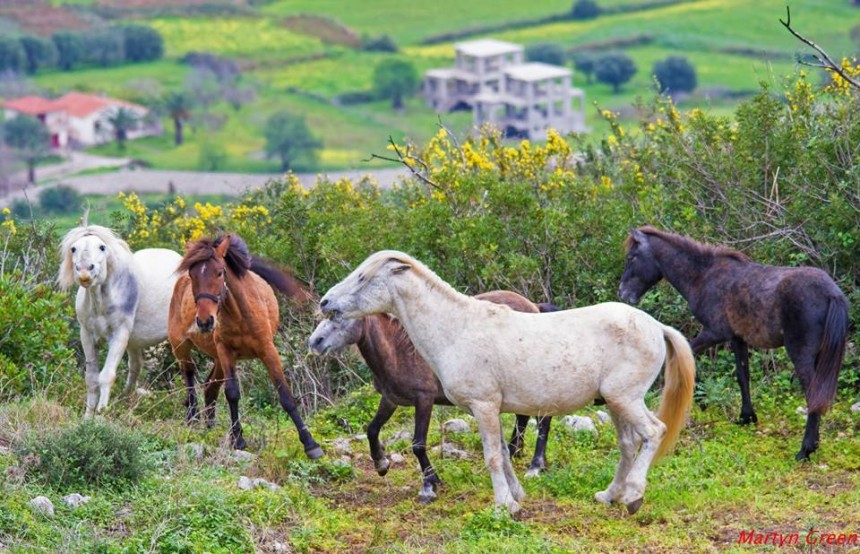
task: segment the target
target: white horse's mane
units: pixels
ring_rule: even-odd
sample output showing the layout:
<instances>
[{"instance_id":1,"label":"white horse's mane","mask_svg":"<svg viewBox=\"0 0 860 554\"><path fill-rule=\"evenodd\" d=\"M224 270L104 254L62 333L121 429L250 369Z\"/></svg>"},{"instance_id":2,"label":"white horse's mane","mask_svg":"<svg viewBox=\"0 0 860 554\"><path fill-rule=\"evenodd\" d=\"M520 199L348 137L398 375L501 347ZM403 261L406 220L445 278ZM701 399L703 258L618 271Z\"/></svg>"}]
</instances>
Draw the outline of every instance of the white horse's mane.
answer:
<instances>
[{"instance_id":1,"label":"white horse's mane","mask_svg":"<svg viewBox=\"0 0 860 554\"><path fill-rule=\"evenodd\" d=\"M435 289L438 289L454 299L469 298L468 296L461 293L440 277L426 265L418 260L402 252L394 250L383 250L373 254L364 262L364 266L361 271L365 278L370 278L375 276L382 267L389 261L394 261L410 266L413 273L423 279L428 286Z\"/></svg>"},{"instance_id":2,"label":"white horse's mane","mask_svg":"<svg viewBox=\"0 0 860 554\"><path fill-rule=\"evenodd\" d=\"M74 271L71 250L72 245L85 236L94 236L103 241L109 249L108 262L111 263L129 257L132 253L129 245L110 229L97 225L86 225L72 229L64 236L59 248L61 263L57 280L61 290L69 290L74 284Z\"/></svg>"}]
</instances>

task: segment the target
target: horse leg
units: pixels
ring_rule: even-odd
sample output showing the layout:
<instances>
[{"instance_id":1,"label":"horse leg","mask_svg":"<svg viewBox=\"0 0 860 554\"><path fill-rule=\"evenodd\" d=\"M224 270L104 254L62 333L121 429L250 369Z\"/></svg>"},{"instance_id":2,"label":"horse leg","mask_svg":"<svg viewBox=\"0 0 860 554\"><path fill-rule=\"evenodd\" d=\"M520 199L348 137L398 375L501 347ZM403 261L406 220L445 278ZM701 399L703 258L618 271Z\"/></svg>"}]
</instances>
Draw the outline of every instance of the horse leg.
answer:
<instances>
[{"instance_id":1,"label":"horse leg","mask_svg":"<svg viewBox=\"0 0 860 554\"><path fill-rule=\"evenodd\" d=\"M797 375L809 406L809 398L813 392L810 387L814 373L817 350L816 345L820 343L820 335L815 337L814 333L801 337L795 337L787 334L785 342L787 352L795 367L795 374ZM819 443L819 429L821 412L808 412L806 421L805 432L800 451L796 454L795 459L799 461L808 460L810 455L817 450Z\"/></svg>"},{"instance_id":2,"label":"horse leg","mask_svg":"<svg viewBox=\"0 0 860 554\"><path fill-rule=\"evenodd\" d=\"M427 438L434 401L433 397L421 395L416 398L415 407L415 418L412 450L420 465L423 479L422 489L419 495L419 501L426 504L436 500L436 490L438 485L442 484L427 456L426 448Z\"/></svg>"},{"instance_id":3,"label":"horse leg","mask_svg":"<svg viewBox=\"0 0 860 554\"><path fill-rule=\"evenodd\" d=\"M609 410L616 430L620 453L620 459L613 479L607 489L595 494L595 500L605 504L610 504L619 499L624 490L626 481L641 441L631 426L618 416L614 410Z\"/></svg>"},{"instance_id":4,"label":"horse leg","mask_svg":"<svg viewBox=\"0 0 860 554\"><path fill-rule=\"evenodd\" d=\"M134 389L138 381L140 371L144 362L143 349L128 349L128 359L129 370L124 391L124 394L130 394Z\"/></svg>"},{"instance_id":5,"label":"horse leg","mask_svg":"<svg viewBox=\"0 0 860 554\"><path fill-rule=\"evenodd\" d=\"M502 460L502 469L511 494L516 501L521 501L526 497L525 492L516 476L516 474L512 464L511 457L505 442L504 432L501 428L501 419L500 422L500 440Z\"/></svg>"},{"instance_id":6,"label":"horse leg","mask_svg":"<svg viewBox=\"0 0 860 554\"><path fill-rule=\"evenodd\" d=\"M744 425L751 423L757 423L757 417L753 408L750 394L749 381L748 348L746 342L738 337L733 337L731 344L735 357L737 376L742 398L742 404L740 417L737 423Z\"/></svg>"},{"instance_id":7,"label":"horse leg","mask_svg":"<svg viewBox=\"0 0 860 554\"><path fill-rule=\"evenodd\" d=\"M546 416L542 417L536 417L537 421L538 435L536 440L535 451L530 465L525 475L526 478L538 477L541 471L546 469L545 453L547 444L551 420L551 416Z\"/></svg>"},{"instance_id":8,"label":"horse leg","mask_svg":"<svg viewBox=\"0 0 860 554\"><path fill-rule=\"evenodd\" d=\"M215 359L209 374L204 385L204 417L207 427L211 428L215 423L215 403L217 396L224 381L224 374L220 361Z\"/></svg>"},{"instance_id":9,"label":"horse leg","mask_svg":"<svg viewBox=\"0 0 860 554\"><path fill-rule=\"evenodd\" d=\"M241 394L235 367L235 355L223 345L219 343L216 347L219 360L223 369L226 370L226 374L224 390L229 409L231 421L231 444L234 449L244 450L247 444L244 438L239 417L238 405Z\"/></svg>"},{"instance_id":10,"label":"horse leg","mask_svg":"<svg viewBox=\"0 0 860 554\"><path fill-rule=\"evenodd\" d=\"M298 431L300 441L303 445L306 455L311 459L317 459L323 456L323 451L320 446L313 438L300 415L297 406L284 376L280 358L272 342L268 343L266 351L261 358L266 366L271 380L276 388L281 406L289 415Z\"/></svg>"},{"instance_id":11,"label":"horse leg","mask_svg":"<svg viewBox=\"0 0 860 554\"><path fill-rule=\"evenodd\" d=\"M643 501L647 478L647 473L656 453L665 431L665 425L649 412L642 397L632 401L611 403L610 408L616 412L624 424L629 425L642 442L641 448L634 460L628 473L623 492L618 500L625 505L631 515L640 508Z\"/></svg>"},{"instance_id":12,"label":"horse leg","mask_svg":"<svg viewBox=\"0 0 860 554\"><path fill-rule=\"evenodd\" d=\"M380 476L384 476L389 469L390 463L385 456L385 451L384 447L379 440L379 434L383 425L388 421L398 407L384 396L382 396L375 415L369 424L366 429L367 436L370 448L371 457L374 462L375 469Z\"/></svg>"},{"instance_id":13,"label":"horse leg","mask_svg":"<svg viewBox=\"0 0 860 554\"><path fill-rule=\"evenodd\" d=\"M178 361L180 370L186 389L186 413L185 417L186 423L190 423L198 417L196 389L196 365L191 358L191 350L190 341L183 341L180 346L174 348L174 354Z\"/></svg>"},{"instance_id":14,"label":"horse leg","mask_svg":"<svg viewBox=\"0 0 860 554\"><path fill-rule=\"evenodd\" d=\"M80 331L80 337L85 357L85 379L87 391L85 417L92 417L98 401L98 357L95 345L95 339L81 324Z\"/></svg>"},{"instance_id":15,"label":"horse leg","mask_svg":"<svg viewBox=\"0 0 860 554\"><path fill-rule=\"evenodd\" d=\"M510 440L508 444L509 455L512 457L519 455L523 447L525 430L529 420L529 416L517 414L514 429Z\"/></svg>"},{"instance_id":16,"label":"horse leg","mask_svg":"<svg viewBox=\"0 0 860 554\"><path fill-rule=\"evenodd\" d=\"M109 341L109 347L104 366L98 377L98 384L100 391L98 403L96 407L96 412L99 413L106 409L109 402L110 394L111 389L116 378L116 370L126 350L130 333L130 329L123 327L114 332Z\"/></svg>"},{"instance_id":17,"label":"horse leg","mask_svg":"<svg viewBox=\"0 0 860 554\"><path fill-rule=\"evenodd\" d=\"M485 463L490 473L494 494L494 501L497 506L505 505L511 514L515 513L521 509L510 488L504 469L504 459L509 457L503 445L499 407L499 403L486 402L474 403L469 407L478 424L484 452Z\"/></svg>"}]
</instances>

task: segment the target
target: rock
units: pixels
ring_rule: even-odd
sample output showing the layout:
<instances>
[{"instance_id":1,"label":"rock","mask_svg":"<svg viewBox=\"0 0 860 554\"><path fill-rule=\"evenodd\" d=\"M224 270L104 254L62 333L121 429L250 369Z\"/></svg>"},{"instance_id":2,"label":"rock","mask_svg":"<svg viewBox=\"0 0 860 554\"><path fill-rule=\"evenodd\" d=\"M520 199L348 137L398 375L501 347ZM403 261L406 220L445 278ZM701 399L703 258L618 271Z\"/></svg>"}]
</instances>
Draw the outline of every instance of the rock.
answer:
<instances>
[{"instance_id":1,"label":"rock","mask_svg":"<svg viewBox=\"0 0 860 554\"><path fill-rule=\"evenodd\" d=\"M857 402L850 407L850 411L853 413L860 413L860 402Z\"/></svg>"},{"instance_id":2,"label":"rock","mask_svg":"<svg viewBox=\"0 0 860 554\"><path fill-rule=\"evenodd\" d=\"M344 467L352 467L351 460L348 456L342 456L341 458L333 461L333 465Z\"/></svg>"},{"instance_id":3,"label":"rock","mask_svg":"<svg viewBox=\"0 0 860 554\"><path fill-rule=\"evenodd\" d=\"M612 420L610 415L606 411L598 410L596 414L599 424L603 425L611 422Z\"/></svg>"},{"instance_id":4,"label":"rock","mask_svg":"<svg viewBox=\"0 0 860 554\"><path fill-rule=\"evenodd\" d=\"M332 444L332 448L335 454L339 456L348 455L352 453L352 451L350 443L350 439L346 438L338 438L333 440Z\"/></svg>"},{"instance_id":5,"label":"rock","mask_svg":"<svg viewBox=\"0 0 860 554\"><path fill-rule=\"evenodd\" d=\"M797 414L802 415L807 415L808 411L806 407L802 406L798 406L795 411Z\"/></svg>"},{"instance_id":6,"label":"rock","mask_svg":"<svg viewBox=\"0 0 860 554\"><path fill-rule=\"evenodd\" d=\"M441 447L437 446L432 448L432 452L437 453L441 451L442 457L448 457L456 459L467 459L470 457L469 453L463 450L456 448L453 444L446 442Z\"/></svg>"},{"instance_id":7,"label":"rock","mask_svg":"<svg viewBox=\"0 0 860 554\"><path fill-rule=\"evenodd\" d=\"M399 431L394 433L390 438L384 441L386 446L391 444L399 440L406 440L411 442L413 436L411 432L407 431Z\"/></svg>"},{"instance_id":8,"label":"rock","mask_svg":"<svg viewBox=\"0 0 860 554\"><path fill-rule=\"evenodd\" d=\"M394 452L396 453L391 453L389 456L391 463L396 465L403 464L405 461L405 457L399 453Z\"/></svg>"},{"instance_id":9,"label":"rock","mask_svg":"<svg viewBox=\"0 0 860 554\"><path fill-rule=\"evenodd\" d=\"M139 396L146 397L144 396L149 396L152 394L149 390L142 387L138 387L136 390L136 394Z\"/></svg>"},{"instance_id":10,"label":"rock","mask_svg":"<svg viewBox=\"0 0 860 554\"><path fill-rule=\"evenodd\" d=\"M253 487L261 487L269 489L271 491L275 491L281 488L280 486L275 483L266 480L261 478L253 479Z\"/></svg>"},{"instance_id":11,"label":"rock","mask_svg":"<svg viewBox=\"0 0 860 554\"><path fill-rule=\"evenodd\" d=\"M205 454L205 448L202 444L196 443L188 443L180 446L180 452L187 458L194 461L199 461L203 459Z\"/></svg>"},{"instance_id":12,"label":"rock","mask_svg":"<svg viewBox=\"0 0 860 554\"><path fill-rule=\"evenodd\" d=\"M50 516L54 516L54 506L52 502L47 497L43 496L38 496L29 501L29 503L34 512L39 513Z\"/></svg>"},{"instance_id":13,"label":"rock","mask_svg":"<svg viewBox=\"0 0 860 554\"><path fill-rule=\"evenodd\" d=\"M237 485L239 489L244 490L250 490L254 488L254 483L249 477L241 476L238 481Z\"/></svg>"},{"instance_id":14,"label":"rock","mask_svg":"<svg viewBox=\"0 0 860 554\"><path fill-rule=\"evenodd\" d=\"M443 425L444 432L455 434L466 433L472 431L470 426L465 420L458 418L447 420Z\"/></svg>"},{"instance_id":15,"label":"rock","mask_svg":"<svg viewBox=\"0 0 860 554\"><path fill-rule=\"evenodd\" d=\"M277 541L271 542L271 548L273 552L278 553L284 553L291 552L290 547L286 544Z\"/></svg>"},{"instance_id":16,"label":"rock","mask_svg":"<svg viewBox=\"0 0 860 554\"><path fill-rule=\"evenodd\" d=\"M367 435L365 434L357 434L352 437L355 440L363 441L367 440Z\"/></svg>"},{"instance_id":17,"label":"rock","mask_svg":"<svg viewBox=\"0 0 860 554\"><path fill-rule=\"evenodd\" d=\"M244 462L248 462L253 461L256 457L255 455L249 452L242 450L235 449L232 454L233 459L237 461Z\"/></svg>"},{"instance_id":18,"label":"rock","mask_svg":"<svg viewBox=\"0 0 860 554\"><path fill-rule=\"evenodd\" d=\"M261 478L250 479L249 477L243 476L239 478L237 485L241 490L251 490L258 487L267 488L272 491L280 489L280 486Z\"/></svg>"},{"instance_id":19,"label":"rock","mask_svg":"<svg viewBox=\"0 0 860 554\"><path fill-rule=\"evenodd\" d=\"M574 416L565 416L563 419L564 424L575 432L588 432L596 436L598 432L594 423L590 417L572 415Z\"/></svg>"},{"instance_id":20,"label":"rock","mask_svg":"<svg viewBox=\"0 0 860 554\"><path fill-rule=\"evenodd\" d=\"M77 493L73 493L66 496L63 496L62 499L68 506L72 508L76 508L82 505L87 503L91 500L91 496L83 496Z\"/></svg>"}]
</instances>

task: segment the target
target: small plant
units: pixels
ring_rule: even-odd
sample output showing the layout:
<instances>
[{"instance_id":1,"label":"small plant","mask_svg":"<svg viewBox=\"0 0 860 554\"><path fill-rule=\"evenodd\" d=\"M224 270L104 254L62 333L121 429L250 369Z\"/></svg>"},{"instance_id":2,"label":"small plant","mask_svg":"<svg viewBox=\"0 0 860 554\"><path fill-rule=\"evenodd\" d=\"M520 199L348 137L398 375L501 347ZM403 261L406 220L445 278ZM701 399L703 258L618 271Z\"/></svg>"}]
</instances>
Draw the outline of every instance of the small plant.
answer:
<instances>
[{"instance_id":1,"label":"small plant","mask_svg":"<svg viewBox=\"0 0 860 554\"><path fill-rule=\"evenodd\" d=\"M465 525L462 536L467 540L480 540L491 535L495 537L508 537L529 536L531 532L524 524L515 520L506 510L495 508L488 508L475 513L469 518Z\"/></svg>"},{"instance_id":2,"label":"small plant","mask_svg":"<svg viewBox=\"0 0 860 554\"><path fill-rule=\"evenodd\" d=\"M140 438L119 429L114 425L94 420L87 420L79 424L56 432L32 436L18 453L24 463L31 466L34 477L52 486L63 489L74 487L100 486L119 487L139 481L146 469Z\"/></svg>"}]
</instances>

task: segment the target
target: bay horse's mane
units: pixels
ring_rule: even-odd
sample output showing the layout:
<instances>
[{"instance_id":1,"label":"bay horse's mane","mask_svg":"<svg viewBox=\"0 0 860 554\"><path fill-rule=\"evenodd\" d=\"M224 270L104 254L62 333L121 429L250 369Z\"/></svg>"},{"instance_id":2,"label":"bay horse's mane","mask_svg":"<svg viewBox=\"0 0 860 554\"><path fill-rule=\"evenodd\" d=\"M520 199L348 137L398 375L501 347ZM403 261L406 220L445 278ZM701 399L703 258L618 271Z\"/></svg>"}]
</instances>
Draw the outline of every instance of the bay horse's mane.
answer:
<instances>
[{"instance_id":1,"label":"bay horse's mane","mask_svg":"<svg viewBox=\"0 0 860 554\"><path fill-rule=\"evenodd\" d=\"M252 267L252 259L245 242L238 235L223 235L213 238L204 237L188 245L184 256L177 270L179 272L187 271L196 264L213 259L216 255L215 249L221 244L223 240L229 237L230 245L224 258L227 265L234 274L240 279L245 276Z\"/></svg>"},{"instance_id":2,"label":"bay horse's mane","mask_svg":"<svg viewBox=\"0 0 860 554\"><path fill-rule=\"evenodd\" d=\"M659 230L652 226L648 225L637 228L639 231L648 235L655 236L669 243L678 249L690 252L699 257L705 258L718 257L729 257L744 262L748 262L752 261L749 256L737 250L722 246L716 246L700 242L688 237ZM629 251L635 241L631 233L624 242L625 250Z\"/></svg>"}]
</instances>

